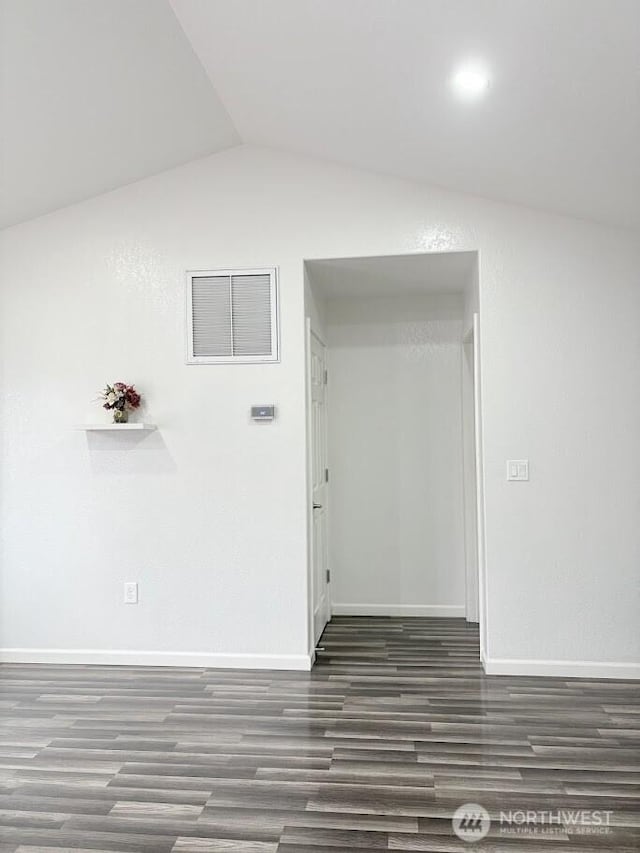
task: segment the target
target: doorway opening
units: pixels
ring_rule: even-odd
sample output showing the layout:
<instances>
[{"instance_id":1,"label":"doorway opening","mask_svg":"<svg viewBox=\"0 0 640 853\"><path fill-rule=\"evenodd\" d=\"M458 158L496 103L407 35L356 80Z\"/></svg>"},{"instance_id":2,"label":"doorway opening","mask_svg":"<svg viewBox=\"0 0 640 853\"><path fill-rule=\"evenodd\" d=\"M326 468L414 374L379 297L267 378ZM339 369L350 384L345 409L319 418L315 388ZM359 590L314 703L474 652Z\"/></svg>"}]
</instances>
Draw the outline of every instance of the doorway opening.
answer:
<instances>
[{"instance_id":1,"label":"doorway opening","mask_svg":"<svg viewBox=\"0 0 640 853\"><path fill-rule=\"evenodd\" d=\"M309 645L312 656L330 616L409 616L461 618L480 623L481 655L484 647L484 590L478 287L478 252L449 252L411 255L305 260L305 311L307 319L307 398L309 586Z\"/></svg>"}]
</instances>

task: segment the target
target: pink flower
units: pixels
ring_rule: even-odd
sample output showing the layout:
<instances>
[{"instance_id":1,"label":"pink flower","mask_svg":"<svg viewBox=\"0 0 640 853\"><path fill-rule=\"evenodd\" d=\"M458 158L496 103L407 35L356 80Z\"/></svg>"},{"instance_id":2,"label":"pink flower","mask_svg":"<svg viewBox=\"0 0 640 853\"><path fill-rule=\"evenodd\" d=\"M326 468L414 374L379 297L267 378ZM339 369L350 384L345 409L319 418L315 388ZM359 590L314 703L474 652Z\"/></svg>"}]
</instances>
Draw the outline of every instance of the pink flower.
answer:
<instances>
[{"instance_id":1,"label":"pink flower","mask_svg":"<svg viewBox=\"0 0 640 853\"><path fill-rule=\"evenodd\" d=\"M100 396L104 401L103 408L108 410L113 409L123 410L125 409L135 409L139 407L141 403L141 395L136 391L135 386L127 384L123 382L115 382L112 386L107 385L105 389Z\"/></svg>"}]
</instances>

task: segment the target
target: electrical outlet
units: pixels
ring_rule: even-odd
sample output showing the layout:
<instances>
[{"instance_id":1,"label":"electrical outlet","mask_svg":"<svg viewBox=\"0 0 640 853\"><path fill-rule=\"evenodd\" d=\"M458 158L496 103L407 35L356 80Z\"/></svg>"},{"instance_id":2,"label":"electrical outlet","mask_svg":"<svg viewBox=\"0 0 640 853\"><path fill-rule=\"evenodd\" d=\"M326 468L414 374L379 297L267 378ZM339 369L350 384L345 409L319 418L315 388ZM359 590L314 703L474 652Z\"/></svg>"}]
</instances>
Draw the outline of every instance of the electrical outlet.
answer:
<instances>
[{"instance_id":1,"label":"electrical outlet","mask_svg":"<svg viewBox=\"0 0 640 853\"><path fill-rule=\"evenodd\" d=\"M138 604L138 586L137 582L124 582L124 604Z\"/></svg>"}]
</instances>

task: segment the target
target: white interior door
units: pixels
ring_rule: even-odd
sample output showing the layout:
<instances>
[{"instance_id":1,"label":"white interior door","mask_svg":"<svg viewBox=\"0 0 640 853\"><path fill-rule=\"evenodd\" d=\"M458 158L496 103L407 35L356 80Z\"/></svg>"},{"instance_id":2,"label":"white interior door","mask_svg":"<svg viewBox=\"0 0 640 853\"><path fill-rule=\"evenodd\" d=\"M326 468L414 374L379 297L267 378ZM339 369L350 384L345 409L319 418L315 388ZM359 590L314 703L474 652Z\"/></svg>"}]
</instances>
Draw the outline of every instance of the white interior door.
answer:
<instances>
[{"instance_id":1,"label":"white interior door","mask_svg":"<svg viewBox=\"0 0 640 853\"><path fill-rule=\"evenodd\" d=\"M313 511L312 540L313 594L313 622L314 640L316 644L330 616L330 607L327 524L328 478L327 430L326 353L325 346L312 332L310 346L311 414L311 464Z\"/></svg>"},{"instance_id":2,"label":"white interior door","mask_svg":"<svg viewBox=\"0 0 640 853\"><path fill-rule=\"evenodd\" d=\"M480 366L481 353L480 344L480 326L478 313L473 314L473 355L474 377L474 416L475 438L477 515L477 550L478 572L479 602L480 652L483 664L487 655L487 602L485 541L484 534L484 485L482 421L481 377Z\"/></svg>"},{"instance_id":3,"label":"white interior door","mask_svg":"<svg viewBox=\"0 0 640 853\"><path fill-rule=\"evenodd\" d=\"M464 477L465 564L466 570L466 620L472 622L479 621L477 500L475 407L475 375L474 336L472 328L464 338L462 350L463 451Z\"/></svg>"}]
</instances>

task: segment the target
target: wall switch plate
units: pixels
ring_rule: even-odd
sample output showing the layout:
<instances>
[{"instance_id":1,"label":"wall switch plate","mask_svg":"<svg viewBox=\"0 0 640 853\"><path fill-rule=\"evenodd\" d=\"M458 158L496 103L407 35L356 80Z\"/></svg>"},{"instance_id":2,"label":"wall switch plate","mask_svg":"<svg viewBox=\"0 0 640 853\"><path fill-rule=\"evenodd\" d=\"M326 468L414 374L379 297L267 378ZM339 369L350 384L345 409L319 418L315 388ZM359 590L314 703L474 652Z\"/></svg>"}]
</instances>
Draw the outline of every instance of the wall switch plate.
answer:
<instances>
[{"instance_id":1,"label":"wall switch plate","mask_svg":"<svg viewBox=\"0 0 640 853\"><path fill-rule=\"evenodd\" d=\"M124 604L138 604L138 586L137 582L124 582Z\"/></svg>"},{"instance_id":2,"label":"wall switch plate","mask_svg":"<svg viewBox=\"0 0 640 853\"><path fill-rule=\"evenodd\" d=\"M529 462L526 458L522 460L507 460L507 481L529 481Z\"/></svg>"}]
</instances>

